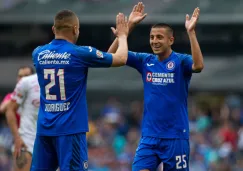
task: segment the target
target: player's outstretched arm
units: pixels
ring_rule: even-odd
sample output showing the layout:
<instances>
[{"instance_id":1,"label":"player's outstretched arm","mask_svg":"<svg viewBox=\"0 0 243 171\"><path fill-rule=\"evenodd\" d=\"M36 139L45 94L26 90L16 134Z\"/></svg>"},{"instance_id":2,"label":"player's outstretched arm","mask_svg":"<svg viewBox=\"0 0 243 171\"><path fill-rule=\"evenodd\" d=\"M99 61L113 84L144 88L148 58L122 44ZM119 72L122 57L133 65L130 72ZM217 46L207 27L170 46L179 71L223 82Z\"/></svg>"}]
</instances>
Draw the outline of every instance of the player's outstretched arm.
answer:
<instances>
[{"instance_id":1,"label":"player's outstretched arm","mask_svg":"<svg viewBox=\"0 0 243 171\"><path fill-rule=\"evenodd\" d=\"M193 13L191 17L191 19L187 13L186 18L185 25L189 38L191 47L191 51L193 60L192 70L195 72L201 72L204 67L203 58L202 52L201 51L200 46L197 39L195 29L197 22L199 18L200 11L199 8L196 8Z\"/></svg>"},{"instance_id":2,"label":"player's outstretched arm","mask_svg":"<svg viewBox=\"0 0 243 171\"><path fill-rule=\"evenodd\" d=\"M89 49L86 47L77 48L77 51L81 57L82 62L88 67L117 67L121 66L126 65L127 60L128 56L128 47L127 43L128 31L128 23L126 18L123 13L119 13L116 18L116 29L112 28L113 33L116 35L119 45L117 51L114 53L105 53L93 48L89 46ZM85 55L82 53L84 53L83 49L85 49Z\"/></svg>"},{"instance_id":3,"label":"player's outstretched arm","mask_svg":"<svg viewBox=\"0 0 243 171\"><path fill-rule=\"evenodd\" d=\"M129 33L131 33L131 32L137 24L141 22L147 15L148 14L144 14L144 7L145 7L143 3L141 2L140 2L136 5L135 5L130 15L129 16L128 23ZM108 50L109 53L115 53L117 51L118 47L118 38L116 38L113 42L112 44Z\"/></svg>"},{"instance_id":4,"label":"player's outstretched arm","mask_svg":"<svg viewBox=\"0 0 243 171\"><path fill-rule=\"evenodd\" d=\"M125 65L127 60L128 54L127 35L128 37L128 25L126 17L121 13L119 13L116 18L116 29L114 28L112 28L113 33L115 34L118 40L118 48L116 52L114 53L112 53L112 66L114 67L121 66Z\"/></svg>"}]
</instances>

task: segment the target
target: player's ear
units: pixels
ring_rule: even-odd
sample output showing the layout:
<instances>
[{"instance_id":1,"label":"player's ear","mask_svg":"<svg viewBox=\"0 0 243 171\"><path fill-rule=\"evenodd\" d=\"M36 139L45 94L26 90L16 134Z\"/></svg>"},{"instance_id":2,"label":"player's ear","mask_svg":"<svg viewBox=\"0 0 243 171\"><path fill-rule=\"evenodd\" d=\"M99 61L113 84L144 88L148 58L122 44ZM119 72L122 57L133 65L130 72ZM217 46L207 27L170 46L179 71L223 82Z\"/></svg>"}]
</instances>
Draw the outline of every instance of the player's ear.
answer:
<instances>
[{"instance_id":1,"label":"player's ear","mask_svg":"<svg viewBox=\"0 0 243 171\"><path fill-rule=\"evenodd\" d=\"M174 41L174 37L172 35L169 39L169 44L170 46L173 45Z\"/></svg>"},{"instance_id":2,"label":"player's ear","mask_svg":"<svg viewBox=\"0 0 243 171\"><path fill-rule=\"evenodd\" d=\"M76 25L75 27L74 25L73 29L73 33L74 35L78 35L79 33L79 31Z\"/></svg>"},{"instance_id":3,"label":"player's ear","mask_svg":"<svg viewBox=\"0 0 243 171\"><path fill-rule=\"evenodd\" d=\"M52 30L55 35L55 28L56 27L52 26Z\"/></svg>"}]
</instances>

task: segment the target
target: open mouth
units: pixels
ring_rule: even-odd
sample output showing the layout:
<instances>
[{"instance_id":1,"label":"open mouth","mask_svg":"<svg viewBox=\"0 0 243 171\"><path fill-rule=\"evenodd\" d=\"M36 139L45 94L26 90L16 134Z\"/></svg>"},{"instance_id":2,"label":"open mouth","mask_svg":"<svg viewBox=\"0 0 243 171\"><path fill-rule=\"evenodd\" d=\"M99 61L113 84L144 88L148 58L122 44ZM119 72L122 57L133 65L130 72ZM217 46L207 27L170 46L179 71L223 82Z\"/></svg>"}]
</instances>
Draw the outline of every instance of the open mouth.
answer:
<instances>
[{"instance_id":1,"label":"open mouth","mask_svg":"<svg viewBox=\"0 0 243 171\"><path fill-rule=\"evenodd\" d=\"M158 49L162 47L162 45L160 44L152 44L152 46L154 49Z\"/></svg>"},{"instance_id":2,"label":"open mouth","mask_svg":"<svg viewBox=\"0 0 243 171\"><path fill-rule=\"evenodd\" d=\"M160 50L161 46L153 46L153 49L156 50Z\"/></svg>"}]
</instances>

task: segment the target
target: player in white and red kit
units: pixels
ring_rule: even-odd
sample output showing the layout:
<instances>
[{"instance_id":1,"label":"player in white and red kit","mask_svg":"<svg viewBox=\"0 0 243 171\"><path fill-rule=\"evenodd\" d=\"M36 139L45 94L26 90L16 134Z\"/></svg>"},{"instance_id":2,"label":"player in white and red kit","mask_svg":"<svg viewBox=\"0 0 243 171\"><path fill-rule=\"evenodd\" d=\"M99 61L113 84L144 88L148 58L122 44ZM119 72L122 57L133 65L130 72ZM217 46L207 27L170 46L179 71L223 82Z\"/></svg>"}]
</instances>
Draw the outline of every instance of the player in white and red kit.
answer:
<instances>
[{"instance_id":1,"label":"player in white and red kit","mask_svg":"<svg viewBox=\"0 0 243 171\"><path fill-rule=\"evenodd\" d=\"M18 69L17 82L23 77L26 76L30 75L34 73L34 69L32 67L28 66L23 66ZM6 112L7 106L10 102L12 93L8 93L4 98L2 102L1 101L0 109L0 113L4 113L3 114ZM19 128L20 116L19 112L20 112L19 110L17 113L16 111L16 120Z\"/></svg>"},{"instance_id":2,"label":"player in white and red kit","mask_svg":"<svg viewBox=\"0 0 243 171\"><path fill-rule=\"evenodd\" d=\"M33 149L36 133L36 125L39 106L40 92L39 86L36 73L33 75L27 76L21 79L17 84L13 94L12 94L10 103L7 107L6 115L8 123L13 135L14 139L14 166L16 171L29 171L32 158ZM20 126L18 130L18 128L15 116L16 111L21 107L21 113Z\"/></svg>"}]
</instances>

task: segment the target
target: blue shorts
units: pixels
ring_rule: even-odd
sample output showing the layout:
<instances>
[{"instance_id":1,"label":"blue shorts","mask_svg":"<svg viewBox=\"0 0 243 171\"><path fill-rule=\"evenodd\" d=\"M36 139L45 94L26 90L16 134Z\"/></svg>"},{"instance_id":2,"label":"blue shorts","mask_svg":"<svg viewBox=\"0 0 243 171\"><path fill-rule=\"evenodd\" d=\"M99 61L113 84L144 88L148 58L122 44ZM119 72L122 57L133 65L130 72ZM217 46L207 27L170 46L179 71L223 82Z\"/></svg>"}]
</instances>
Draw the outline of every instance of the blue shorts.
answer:
<instances>
[{"instance_id":1,"label":"blue shorts","mask_svg":"<svg viewBox=\"0 0 243 171\"><path fill-rule=\"evenodd\" d=\"M77 134L58 136L38 136L37 134L35 141L33 154L32 158L31 171L56 171L59 166L60 171L88 171L88 156L87 152L86 133L79 133Z\"/></svg>"},{"instance_id":2,"label":"blue shorts","mask_svg":"<svg viewBox=\"0 0 243 171\"><path fill-rule=\"evenodd\" d=\"M133 164L132 170L135 171L139 171L145 169L147 169L151 171L156 171L158 167L161 162L163 163L163 171L189 171L189 152L190 154L189 140L185 139L166 139L150 137L142 137L139 144L138 148L137 148Z\"/></svg>"}]
</instances>

